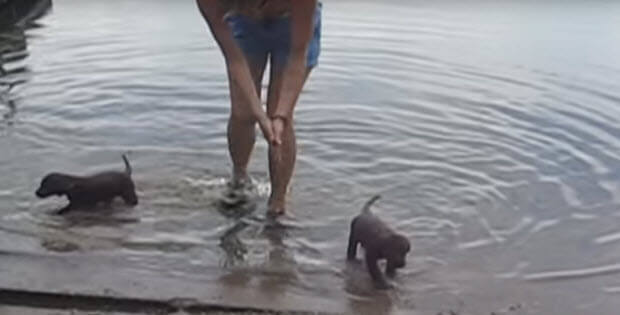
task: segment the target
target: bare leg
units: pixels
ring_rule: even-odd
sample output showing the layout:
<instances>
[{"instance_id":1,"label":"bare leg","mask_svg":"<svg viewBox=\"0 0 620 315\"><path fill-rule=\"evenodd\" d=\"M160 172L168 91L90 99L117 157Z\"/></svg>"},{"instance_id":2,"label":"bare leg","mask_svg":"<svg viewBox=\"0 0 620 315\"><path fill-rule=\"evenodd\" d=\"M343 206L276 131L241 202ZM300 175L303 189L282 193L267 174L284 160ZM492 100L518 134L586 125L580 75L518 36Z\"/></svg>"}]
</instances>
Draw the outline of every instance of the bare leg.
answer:
<instances>
[{"instance_id":1,"label":"bare leg","mask_svg":"<svg viewBox=\"0 0 620 315\"><path fill-rule=\"evenodd\" d=\"M394 278L396 274L396 270L397 268L395 264L391 261L388 258L386 265L386 275L391 278Z\"/></svg>"},{"instance_id":2,"label":"bare leg","mask_svg":"<svg viewBox=\"0 0 620 315\"><path fill-rule=\"evenodd\" d=\"M252 116L252 113L248 111L244 105L244 98L240 90L229 77L229 82L231 102L231 113L228 124L227 133L229 151L231 159L233 163L233 185L248 178L247 169L249 161L255 142L255 120ZM248 62L252 76L255 82L255 87L260 98L262 79L267 59L266 55L261 58L255 58L258 60L252 60L248 58Z\"/></svg>"},{"instance_id":3,"label":"bare leg","mask_svg":"<svg viewBox=\"0 0 620 315\"><path fill-rule=\"evenodd\" d=\"M353 233L350 234L350 236L347 251L347 260L350 261L354 261L356 258L356 256L358 244L357 240L355 239Z\"/></svg>"},{"instance_id":4,"label":"bare leg","mask_svg":"<svg viewBox=\"0 0 620 315\"><path fill-rule=\"evenodd\" d=\"M347 252L347 259L348 261L352 261L356 259L357 249L358 245L358 241L356 236L355 233L355 229L356 219L354 219L351 224Z\"/></svg>"},{"instance_id":5,"label":"bare leg","mask_svg":"<svg viewBox=\"0 0 620 315\"><path fill-rule=\"evenodd\" d=\"M283 214L285 211L287 190L292 176L295 164L297 151L293 117L287 117L289 123L285 125L285 128L282 137L282 144L276 147L270 144L269 151L269 164L271 187L271 193L268 206L269 210L272 214ZM267 102L267 110L269 115L272 115L276 108L280 95L282 84L282 76L283 72L281 68L271 66L270 78ZM306 80L310 73L311 69L308 69L306 73Z\"/></svg>"},{"instance_id":6,"label":"bare leg","mask_svg":"<svg viewBox=\"0 0 620 315\"><path fill-rule=\"evenodd\" d=\"M378 266L378 260L376 256L372 252L372 250L366 250L365 258L368 270L376 288L379 289L386 289L390 288L390 286L385 279L382 274Z\"/></svg>"}]
</instances>

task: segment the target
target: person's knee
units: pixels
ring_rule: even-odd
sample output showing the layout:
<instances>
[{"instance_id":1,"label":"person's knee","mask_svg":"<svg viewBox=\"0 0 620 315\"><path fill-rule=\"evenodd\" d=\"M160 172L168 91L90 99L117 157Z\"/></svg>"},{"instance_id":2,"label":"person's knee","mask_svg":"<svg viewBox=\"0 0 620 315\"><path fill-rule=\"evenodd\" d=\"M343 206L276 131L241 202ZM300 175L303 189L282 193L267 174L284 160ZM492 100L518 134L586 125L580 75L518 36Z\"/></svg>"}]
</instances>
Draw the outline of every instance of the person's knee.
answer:
<instances>
[{"instance_id":1,"label":"person's knee","mask_svg":"<svg viewBox=\"0 0 620 315\"><path fill-rule=\"evenodd\" d=\"M231 111L230 117L230 121L232 124L239 125L252 125L256 123L256 119L252 113L247 110L240 109L238 108L234 108L237 106L233 106L233 108Z\"/></svg>"}]
</instances>

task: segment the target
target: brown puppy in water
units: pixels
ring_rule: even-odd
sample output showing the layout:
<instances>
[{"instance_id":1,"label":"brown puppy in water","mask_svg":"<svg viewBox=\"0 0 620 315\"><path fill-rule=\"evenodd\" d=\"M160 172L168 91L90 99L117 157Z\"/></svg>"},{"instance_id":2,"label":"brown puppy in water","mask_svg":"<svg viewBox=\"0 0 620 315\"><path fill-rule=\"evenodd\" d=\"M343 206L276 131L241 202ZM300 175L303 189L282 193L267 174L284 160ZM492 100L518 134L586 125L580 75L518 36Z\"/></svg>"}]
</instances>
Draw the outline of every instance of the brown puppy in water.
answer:
<instances>
[{"instance_id":1,"label":"brown puppy in water","mask_svg":"<svg viewBox=\"0 0 620 315\"><path fill-rule=\"evenodd\" d=\"M369 272L377 288L382 289L391 288L385 279L378 266L378 260L382 259L386 259L387 263L385 272L387 276L394 277L397 269L405 266L406 262L406 256L410 249L410 243L408 239L402 235L397 233L389 227L375 215L370 210L370 206L381 197L378 194L369 200L364 206L361 213L352 220L347 253L347 260L352 261L356 259L357 248L358 242L364 248L366 264Z\"/></svg>"},{"instance_id":2,"label":"brown puppy in water","mask_svg":"<svg viewBox=\"0 0 620 315\"><path fill-rule=\"evenodd\" d=\"M108 171L89 176L75 176L58 173L51 173L45 176L35 194L40 198L45 198L54 195L60 196L64 195L69 199L69 204L65 207L59 210L56 214L62 214L74 209L93 207L102 202L109 204L116 197L120 197L129 205L134 206L138 204L138 200L135 190L134 184L131 178L132 169L126 156L123 153L122 157L125 164L125 172L113 171Z\"/></svg>"}]
</instances>

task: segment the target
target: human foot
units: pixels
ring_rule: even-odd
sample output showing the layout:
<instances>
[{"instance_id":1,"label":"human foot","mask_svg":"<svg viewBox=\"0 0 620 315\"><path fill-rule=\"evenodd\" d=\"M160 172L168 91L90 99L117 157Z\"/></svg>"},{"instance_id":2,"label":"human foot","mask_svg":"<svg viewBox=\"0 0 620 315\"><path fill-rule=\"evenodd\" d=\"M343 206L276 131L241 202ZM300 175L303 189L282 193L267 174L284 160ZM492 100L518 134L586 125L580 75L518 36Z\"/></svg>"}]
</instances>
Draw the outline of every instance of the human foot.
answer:
<instances>
[{"instance_id":1,"label":"human foot","mask_svg":"<svg viewBox=\"0 0 620 315\"><path fill-rule=\"evenodd\" d=\"M227 185L226 189L223 194L221 198L221 202L225 205L229 207L239 206L248 202L250 196L254 191L254 186L251 179L247 177L237 178L233 177L226 185Z\"/></svg>"},{"instance_id":2,"label":"human foot","mask_svg":"<svg viewBox=\"0 0 620 315\"><path fill-rule=\"evenodd\" d=\"M280 216L285 214L286 212L286 204L285 200L281 199L275 199L271 198L268 202L268 209L267 214L271 216Z\"/></svg>"}]
</instances>

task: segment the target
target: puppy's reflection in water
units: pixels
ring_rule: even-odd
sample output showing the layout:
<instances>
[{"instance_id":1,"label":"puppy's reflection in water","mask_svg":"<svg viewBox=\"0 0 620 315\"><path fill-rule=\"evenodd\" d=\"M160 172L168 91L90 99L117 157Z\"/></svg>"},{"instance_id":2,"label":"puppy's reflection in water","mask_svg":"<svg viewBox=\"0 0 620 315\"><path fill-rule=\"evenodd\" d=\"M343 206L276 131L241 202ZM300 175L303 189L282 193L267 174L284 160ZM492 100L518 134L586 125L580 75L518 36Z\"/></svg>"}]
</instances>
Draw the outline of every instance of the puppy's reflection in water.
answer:
<instances>
[{"instance_id":1,"label":"puppy's reflection in water","mask_svg":"<svg viewBox=\"0 0 620 315\"><path fill-rule=\"evenodd\" d=\"M130 234L131 227L140 223L140 218L135 214L131 213L129 209L122 210L106 210L94 212L83 212L77 211L64 216L60 216L50 213L42 213L34 218L38 221L39 230L36 236L41 238L41 247L52 252L62 252L89 251L99 249L106 249L122 247L128 248L127 239Z\"/></svg>"},{"instance_id":2,"label":"puppy's reflection in water","mask_svg":"<svg viewBox=\"0 0 620 315\"><path fill-rule=\"evenodd\" d=\"M344 289L347 293L348 301L348 307L351 311L351 314L367 315L384 314L396 314L394 308L394 299L397 294L393 291L379 290L375 289L363 260L346 261L344 272Z\"/></svg>"},{"instance_id":3,"label":"puppy's reflection in water","mask_svg":"<svg viewBox=\"0 0 620 315\"><path fill-rule=\"evenodd\" d=\"M377 292L376 296L370 296L365 298L357 297L350 297L348 306L352 310L352 314L366 315L389 314L395 314L392 299L387 292Z\"/></svg>"},{"instance_id":4,"label":"puppy's reflection in water","mask_svg":"<svg viewBox=\"0 0 620 315\"><path fill-rule=\"evenodd\" d=\"M81 228L102 227L121 228L125 225L130 225L137 224L141 222L140 218L136 215L129 213L130 209L122 209L120 210L109 210L98 213L84 213L76 212L58 219L63 221L64 228Z\"/></svg>"}]
</instances>

